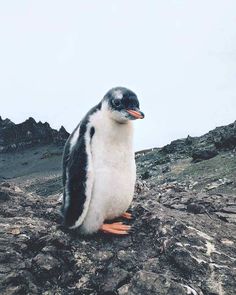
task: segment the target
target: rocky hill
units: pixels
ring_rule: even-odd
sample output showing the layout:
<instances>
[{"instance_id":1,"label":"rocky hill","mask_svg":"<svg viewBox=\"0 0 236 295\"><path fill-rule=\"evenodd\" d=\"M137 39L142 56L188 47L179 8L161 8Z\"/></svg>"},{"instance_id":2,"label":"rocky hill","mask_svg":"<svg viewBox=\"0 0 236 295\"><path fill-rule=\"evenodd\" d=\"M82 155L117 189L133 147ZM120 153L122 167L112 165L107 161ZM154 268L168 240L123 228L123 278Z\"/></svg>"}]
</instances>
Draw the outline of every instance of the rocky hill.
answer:
<instances>
[{"instance_id":1,"label":"rocky hill","mask_svg":"<svg viewBox=\"0 0 236 295\"><path fill-rule=\"evenodd\" d=\"M48 123L37 122L31 117L24 122L19 124L14 124L11 120L7 119L3 120L0 115L0 153L7 152L17 151L25 149L31 147L39 145L50 144L54 143L63 145L70 134L68 133L62 125L59 131L52 129Z\"/></svg>"},{"instance_id":2,"label":"rocky hill","mask_svg":"<svg viewBox=\"0 0 236 295\"><path fill-rule=\"evenodd\" d=\"M136 153L137 170L138 176L134 201L130 210L134 219L125 222L133 226L129 236L119 237L99 234L89 237L80 236L77 231L69 231L61 226L61 218L59 212L61 191L61 157L62 149L52 142L27 148L13 153L9 151L0 154L0 174L2 178L0 182L0 232L0 294L102 294L136 295L141 294L180 295L184 294L203 295L235 295L236 285L236 131L236 123L227 126L219 127L203 136L196 138L190 137L175 141L162 148L156 148Z\"/></svg>"}]
</instances>

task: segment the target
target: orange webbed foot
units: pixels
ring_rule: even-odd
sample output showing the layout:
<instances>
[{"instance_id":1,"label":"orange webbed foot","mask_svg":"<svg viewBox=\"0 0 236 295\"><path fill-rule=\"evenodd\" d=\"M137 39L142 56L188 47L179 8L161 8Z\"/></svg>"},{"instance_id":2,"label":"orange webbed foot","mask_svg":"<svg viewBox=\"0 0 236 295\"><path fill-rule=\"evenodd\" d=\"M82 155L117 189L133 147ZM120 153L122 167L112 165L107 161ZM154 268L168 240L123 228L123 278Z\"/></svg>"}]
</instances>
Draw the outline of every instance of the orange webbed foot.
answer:
<instances>
[{"instance_id":1,"label":"orange webbed foot","mask_svg":"<svg viewBox=\"0 0 236 295\"><path fill-rule=\"evenodd\" d=\"M126 212L122 214L121 217L131 220L132 218L132 214L127 212Z\"/></svg>"},{"instance_id":2,"label":"orange webbed foot","mask_svg":"<svg viewBox=\"0 0 236 295\"><path fill-rule=\"evenodd\" d=\"M105 223L101 226L100 230L104 232L104 233L108 233L120 235L124 235L128 234L128 230L129 231L131 227L128 225L126 225L121 222L114 222L116 223L109 224L105 224Z\"/></svg>"}]
</instances>

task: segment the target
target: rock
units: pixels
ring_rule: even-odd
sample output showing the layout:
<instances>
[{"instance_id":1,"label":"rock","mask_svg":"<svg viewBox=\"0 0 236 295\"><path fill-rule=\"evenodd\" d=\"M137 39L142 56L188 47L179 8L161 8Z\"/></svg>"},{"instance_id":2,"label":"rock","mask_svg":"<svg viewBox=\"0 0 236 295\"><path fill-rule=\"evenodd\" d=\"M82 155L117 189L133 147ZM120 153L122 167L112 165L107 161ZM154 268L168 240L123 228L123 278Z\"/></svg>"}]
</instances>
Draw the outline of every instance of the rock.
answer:
<instances>
[{"instance_id":1,"label":"rock","mask_svg":"<svg viewBox=\"0 0 236 295\"><path fill-rule=\"evenodd\" d=\"M210 190L212 190L224 185L228 185L233 183L233 181L226 178L222 178L224 179L219 179L219 180L206 185L205 189L209 191Z\"/></svg>"},{"instance_id":2,"label":"rock","mask_svg":"<svg viewBox=\"0 0 236 295\"><path fill-rule=\"evenodd\" d=\"M163 295L186 295L186 289L180 284L174 281L168 279L163 275L145 271L139 271L133 278L131 282L131 286L129 288L127 293L125 294L136 295L142 294L149 295L156 295L154 294Z\"/></svg>"},{"instance_id":3,"label":"rock","mask_svg":"<svg viewBox=\"0 0 236 295\"><path fill-rule=\"evenodd\" d=\"M170 166L166 165L168 166L164 166L162 169L162 173L166 173L171 171Z\"/></svg>"},{"instance_id":4,"label":"rock","mask_svg":"<svg viewBox=\"0 0 236 295\"><path fill-rule=\"evenodd\" d=\"M126 282L129 277L129 273L126 271L122 269L116 267L114 268L108 268L108 272L106 276L104 278L104 283L102 287L102 294L111 294L111 293L116 291L119 287L120 286Z\"/></svg>"},{"instance_id":5,"label":"rock","mask_svg":"<svg viewBox=\"0 0 236 295\"><path fill-rule=\"evenodd\" d=\"M151 173L149 171L145 171L141 176L142 180L145 180L151 177Z\"/></svg>"},{"instance_id":6,"label":"rock","mask_svg":"<svg viewBox=\"0 0 236 295\"><path fill-rule=\"evenodd\" d=\"M160 266L160 262L159 258L152 258L148 259L144 264L143 267L144 270L153 272L157 273L160 272L161 268Z\"/></svg>"},{"instance_id":7,"label":"rock","mask_svg":"<svg viewBox=\"0 0 236 295\"><path fill-rule=\"evenodd\" d=\"M45 272L43 271L49 272L58 270L60 267L60 262L56 259L55 258L48 254L38 254L38 255L34 257L33 261L35 264L37 268L39 268L40 271Z\"/></svg>"},{"instance_id":8,"label":"rock","mask_svg":"<svg viewBox=\"0 0 236 295\"><path fill-rule=\"evenodd\" d=\"M124 285L118 289L118 295L125 295L130 293L128 293L129 291L130 285L128 284L126 284Z\"/></svg>"},{"instance_id":9,"label":"rock","mask_svg":"<svg viewBox=\"0 0 236 295\"><path fill-rule=\"evenodd\" d=\"M202 274L206 273L207 269L207 264L205 263L199 262L199 260L193 257L193 255L187 250L186 249L177 247L172 251L168 254L168 256L170 263L175 265L183 274L186 278L190 278L194 273L195 272L199 272Z\"/></svg>"},{"instance_id":10,"label":"rock","mask_svg":"<svg viewBox=\"0 0 236 295\"><path fill-rule=\"evenodd\" d=\"M230 124L227 126L219 127L209 133L212 135L215 146L219 149L234 149L236 145L236 120L234 123Z\"/></svg>"},{"instance_id":11,"label":"rock","mask_svg":"<svg viewBox=\"0 0 236 295\"><path fill-rule=\"evenodd\" d=\"M10 196L8 192L6 191L2 191L1 189L0 194L0 202L6 201L10 199Z\"/></svg>"},{"instance_id":12,"label":"rock","mask_svg":"<svg viewBox=\"0 0 236 295\"><path fill-rule=\"evenodd\" d=\"M207 212L206 208L201 204L191 203L187 205L187 211L196 214L206 213Z\"/></svg>"},{"instance_id":13,"label":"rock","mask_svg":"<svg viewBox=\"0 0 236 295\"><path fill-rule=\"evenodd\" d=\"M143 193L148 190L148 187L146 181L142 180L139 180L139 178L136 182L135 186L135 190L138 194Z\"/></svg>"},{"instance_id":14,"label":"rock","mask_svg":"<svg viewBox=\"0 0 236 295\"><path fill-rule=\"evenodd\" d=\"M212 158L216 156L217 154L218 156L218 153L215 147L211 147L209 148L210 147L203 149L195 149L192 153L192 158L194 163L199 162L203 160L207 160Z\"/></svg>"},{"instance_id":15,"label":"rock","mask_svg":"<svg viewBox=\"0 0 236 295\"><path fill-rule=\"evenodd\" d=\"M111 251L100 251L96 252L93 256L93 260L98 261L107 261L111 259L114 255Z\"/></svg>"},{"instance_id":16,"label":"rock","mask_svg":"<svg viewBox=\"0 0 236 295\"><path fill-rule=\"evenodd\" d=\"M222 213L223 212L229 213L236 214L236 205L232 205L232 206L223 207L222 209Z\"/></svg>"},{"instance_id":17,"label":"rock","mask_svg":"<svg viewBox=\"0 0 236 295\"><path fill-rule=\"evenodd\" d=\"M236 224L236 215L234 214L227 213L221 212L215 212L216 215L222 220L227 222Z\"/></svg>"},{"instance_id":18,"label":"rock","mask_svg":"<svg viewBox=\"0 0 236 295\"><path fill-rule=\"evenodd\" d=\"M125 250L121 250L117 253L117 257L120 263L118 264L121 266L125 269L129 271L131 269L135 269L137 262L136 254L137 255L134 251Z\"/></svg>"},{"instance_id":19,"label":"rock","mask_svg":"<svg viewBox=\"0 0 236 295\"><path fill-rule=\"evenodd\" d=\"M11 186L10 183L6 182L2 182L4 183L1 183L1 187L11 188L9 187Z\"/></svg>"}]
</instances>

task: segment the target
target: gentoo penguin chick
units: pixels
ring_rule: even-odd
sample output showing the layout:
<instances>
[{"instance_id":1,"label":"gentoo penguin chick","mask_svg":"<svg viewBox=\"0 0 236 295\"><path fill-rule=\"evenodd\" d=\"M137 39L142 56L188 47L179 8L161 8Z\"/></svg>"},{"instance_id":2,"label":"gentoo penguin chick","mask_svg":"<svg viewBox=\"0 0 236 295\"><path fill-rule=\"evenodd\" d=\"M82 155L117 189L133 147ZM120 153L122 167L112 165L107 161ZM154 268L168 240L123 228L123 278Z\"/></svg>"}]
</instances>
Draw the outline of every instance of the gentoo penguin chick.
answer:
<instances>
[{"instance_id":1,"label":"gentoo penguin chick","mask_svg":"<svg viewBox=\"0 0 236 295\"><path fill-rule=\"evenodd\" d=\"M128 89L121 87L110 89L101 102L90 110L82 120L66 142L63 158L63 183L64 189L62 211L64 218L64 224L71 229L79 227L82 233L87 234L91 234L100 230L107 233L120 234L127 234L130 227L120 222L111 223L104 223L105 220L110 220L122 216L126 218L132 217L126 211L130 205L133 198L136 175L136 170L133 147L133 135L132 120L144 118L144 114L139 110L139 102L135 93Z\"/></svg>"}]
</instances>

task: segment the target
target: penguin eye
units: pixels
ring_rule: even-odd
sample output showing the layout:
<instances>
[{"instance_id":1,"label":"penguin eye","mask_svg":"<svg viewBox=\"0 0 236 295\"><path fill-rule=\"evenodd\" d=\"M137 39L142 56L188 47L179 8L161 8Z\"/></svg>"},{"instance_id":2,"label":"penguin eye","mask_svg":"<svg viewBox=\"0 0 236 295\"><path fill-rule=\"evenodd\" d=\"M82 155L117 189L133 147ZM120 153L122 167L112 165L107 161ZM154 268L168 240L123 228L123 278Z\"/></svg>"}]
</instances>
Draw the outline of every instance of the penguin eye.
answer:
<instances>
[{"instance_id":1,"label":"penguin eye","mask_svg":"<svg viewBox=\"0 0 236 295\"><path fill-rule=\"evenodd\" d=\"M115 107L119 107L121 104L121 100L119 99L115 99L114 98L113 103Z\"/></svg>"}]
</instances>

